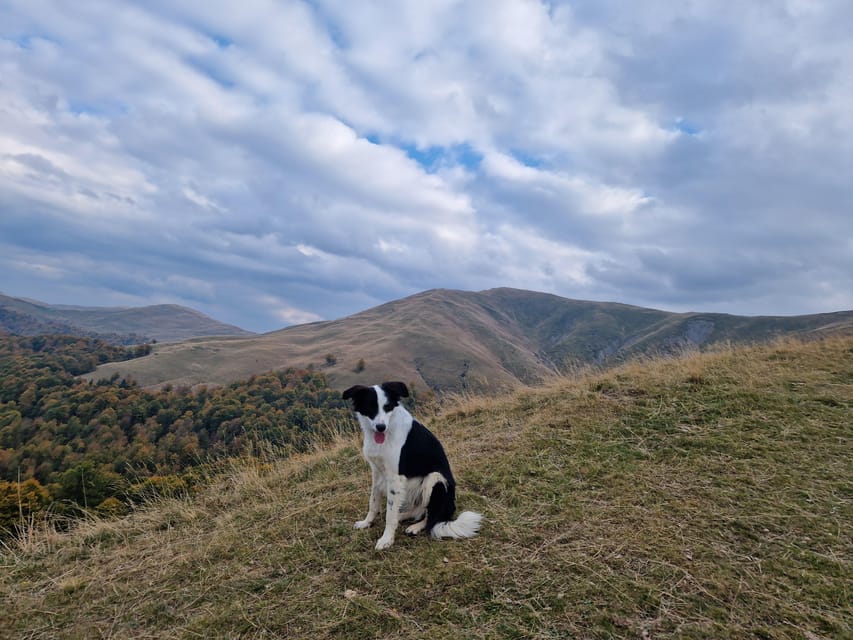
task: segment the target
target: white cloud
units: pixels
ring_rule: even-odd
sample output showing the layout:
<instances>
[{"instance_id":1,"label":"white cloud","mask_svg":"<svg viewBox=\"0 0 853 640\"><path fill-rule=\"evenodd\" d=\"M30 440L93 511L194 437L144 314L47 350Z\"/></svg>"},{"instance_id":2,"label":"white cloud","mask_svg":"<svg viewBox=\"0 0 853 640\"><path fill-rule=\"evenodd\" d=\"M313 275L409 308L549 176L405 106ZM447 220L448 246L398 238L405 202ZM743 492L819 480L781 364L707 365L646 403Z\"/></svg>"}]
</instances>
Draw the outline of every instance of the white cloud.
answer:
<instances>
[{"instance_id":1,"label":"white cloud","mask_svg":"<svg viewBox=\"0 0 853 640\"><path fill-rule=\"evenodd\" d=\"M651 199L638 190L606 185L580 175L570 175L542 170L524 165L508 155L498 153L488 154L484 162L485 172L501 180L510 181L529 189L538 191L567 204L569 208L574 208L582 215L593 215L617 217L624 217L630 215L640 207L650 203Z\"/></svg>"},{"instance_id":2,"label":"white cloud","mask_svg":"<svg viewBox=\"0 0 853 640\"><path fill-rule=\"evenodd\" d=\"M260 297L258 301L263 305L269 308L272 314L282 322L288 324L299 324L318 321L324 319L320 316L307 310L297 308L291 305L286 301L278 297L269 295L265 295Z\"/></svg>"},{"instance_id":3,"label":"white cloud","mask_svg":"<svg viewBox=\"0 0 853 640\"><path fill-rule=\"evenodd\" d=\"M72 290L82 304L179 300L250 329L272 329L281 323L333 317L429 287L481 288L506 285L672 308L704 308L746 313L794 312L853 306L849 175L853 172L853 47L844 27L853 19L851 5L837 0L749 4L732 12L709 0L674 5L662 2L478 0L332 2L195 0L105 3L13 0L0 6L0 252L6 264L23 256L31 268L11 268L7 292L55 300Z\"/></svg>"}]
</instances>

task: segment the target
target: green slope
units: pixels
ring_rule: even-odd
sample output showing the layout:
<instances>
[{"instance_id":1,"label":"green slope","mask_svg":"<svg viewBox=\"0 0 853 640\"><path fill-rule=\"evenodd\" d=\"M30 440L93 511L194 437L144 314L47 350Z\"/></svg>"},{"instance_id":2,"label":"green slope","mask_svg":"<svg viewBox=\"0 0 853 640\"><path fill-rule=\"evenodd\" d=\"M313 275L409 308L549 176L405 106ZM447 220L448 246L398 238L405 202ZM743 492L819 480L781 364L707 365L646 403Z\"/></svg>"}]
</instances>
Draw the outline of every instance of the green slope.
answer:
<instances>
[{"instance_id":1,"label":"green slope","mask_svg":"<svg viewBox=\"0 0 853 640\"><path fill-rule=\"evenodd\" d=\"M419 414L443 439L459 483L459 507L483 512L486 525L478 538L450 543L400 536L390 551L374 552L378 530L354 531L351 524L364 515L369 479L356 438L299 459L246 463L195 498L161 502L120 521L94 521L67 535L37 533L3 551L0 567L0 638L184 638L207 637L252 638L840 638L852 635L853 490L848 459L853 446L853 338L835 338L803 344L790 342L624 366L602 374L552 382L548 388L495 399L469 399L436 415Z\"/></svg>"}]
</instances>

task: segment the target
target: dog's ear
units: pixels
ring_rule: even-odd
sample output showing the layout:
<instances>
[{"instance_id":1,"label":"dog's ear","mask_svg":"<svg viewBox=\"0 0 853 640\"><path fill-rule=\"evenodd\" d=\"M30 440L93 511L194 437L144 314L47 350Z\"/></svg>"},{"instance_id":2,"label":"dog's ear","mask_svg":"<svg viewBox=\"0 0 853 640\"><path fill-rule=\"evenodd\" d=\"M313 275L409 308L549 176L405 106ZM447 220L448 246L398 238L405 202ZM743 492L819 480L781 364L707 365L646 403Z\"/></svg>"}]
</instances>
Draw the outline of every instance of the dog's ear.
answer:
<instances>
[{"instance_id":1,"label":"dog's ear","mask_svg":"<svg viewBox=\"0 0 853 640\"><path fill-rule=\"evenodd\" d=\"M343 391L342 398L345 400L351 399L362 393L369 388L362 385L355 385Z\"/></svg>"},{"instance_id":2,"label":"dog's ear","mask_svg":"<svg viewBox=\"0 0 853 640\"><path fill-rule=\"evenodd\" d=\"M386 382L382 383L381 388L387 393L389 392L394 394L399 397L409 397L409 392L406 385L402 382L396 381L391 382Z\"/></svg>"}]
</instances>

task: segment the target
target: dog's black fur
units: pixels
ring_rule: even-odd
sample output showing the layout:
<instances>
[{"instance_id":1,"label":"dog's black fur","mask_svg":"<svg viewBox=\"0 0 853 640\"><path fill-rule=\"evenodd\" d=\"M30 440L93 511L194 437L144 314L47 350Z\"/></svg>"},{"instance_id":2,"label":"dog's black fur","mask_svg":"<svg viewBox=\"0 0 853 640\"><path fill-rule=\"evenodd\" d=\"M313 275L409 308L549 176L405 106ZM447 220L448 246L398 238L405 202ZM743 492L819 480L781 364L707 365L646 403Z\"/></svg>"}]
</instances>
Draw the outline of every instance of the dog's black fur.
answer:
<instances>
[{"instance_id":1,"label":"dog's black fur","mask_svg":"<svg viewBox=\"0 0 853 640\"><path fill-rule=\"evenodd\" d=\"M387 496L386 525L385 532L377 544L377 549L388 548L393 542L396 527L400 519L411 519L416 522L405 530L412 535L425 531L438 538L443 537L460 538L474 536L480 527L481 514L465 512L452 521L456 506L456 485L446 454L439 440L422 424L413 418L400 401L410 394L403 382L386 382L372 387L356 385L343 392L343 398L351 400L364 434L363 454L371 468L373 478L368 515L365 519L356 523L356 528L364 528L372 524L378 512L382 495Z\"/></svg>"}]
</instances>

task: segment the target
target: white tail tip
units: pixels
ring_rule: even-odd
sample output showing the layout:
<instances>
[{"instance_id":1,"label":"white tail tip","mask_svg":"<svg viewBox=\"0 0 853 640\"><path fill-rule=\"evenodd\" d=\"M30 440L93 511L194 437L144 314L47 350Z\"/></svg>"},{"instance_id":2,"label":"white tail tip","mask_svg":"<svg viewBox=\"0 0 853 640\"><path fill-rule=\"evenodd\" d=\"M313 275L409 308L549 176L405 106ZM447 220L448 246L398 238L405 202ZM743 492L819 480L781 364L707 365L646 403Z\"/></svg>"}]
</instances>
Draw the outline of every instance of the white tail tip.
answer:
<instances>
[{"instance_id":1,"label":"white tail tip","mask_svg":"<svg viewBox=\"0 0 853 640\"><path fill-rule=\"evenodd\" d=\"M475 536L479 530L481 526L482 515L478 513L469 511L465 511L458 516L454 521L437 523L430 532L432 537L437 538L451 538L456 539L467 538Z\"/></svg>"}]
</instances>

